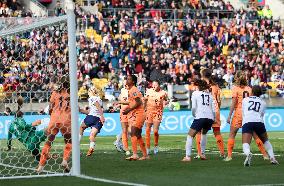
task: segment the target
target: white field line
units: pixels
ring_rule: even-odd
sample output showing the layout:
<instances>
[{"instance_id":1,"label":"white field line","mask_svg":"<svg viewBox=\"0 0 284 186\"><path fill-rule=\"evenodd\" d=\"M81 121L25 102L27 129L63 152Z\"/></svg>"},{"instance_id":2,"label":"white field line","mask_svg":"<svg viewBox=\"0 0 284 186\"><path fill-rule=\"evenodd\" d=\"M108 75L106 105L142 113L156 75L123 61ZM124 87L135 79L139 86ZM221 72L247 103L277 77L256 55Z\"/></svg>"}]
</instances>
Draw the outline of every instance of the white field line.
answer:
<instances>
[{"instance_id":1,"label":"white field line","mask_svg":"<svg viewBox=\"0 0 284 186\"><path fill-rule=\"evenodd\" d=\"M0 177L0 180L4 180L19 179L23 179L38 178L53 177L57 177L61 176L59 177L68 176L71 174L66 174L60 173L58 174L54 174L38 175L34 175L20 176L4 177Z\"/></svg>"},{"instance_id":2,"label":"white field line","mask_svg":"<svg viewBox=\"0 0 284 186\"><path fill-rule=\"evenodd\" d=\"M20 167L7 164L0 163L0 166L9 167L10 168L19 169L28 170L35 171L36 173L36 169L35 168L25 167ZM47 171L43 170L42 172L49 174L59 174L57 172Z\"/></svg>"},{"instance_id":3,"label":"white field line","mask_svg":"<svg viewBox=\"0 0 284 186\"><path fill-rule=\"evenodd\" d=\"M80 176L76 176L79 178L91 180L102 182L106 183L110 183L124 185L139 186L148 186L143 184L133 183L129 182L117 181L106 179L93 177L84 175L78 175Z\"/></svg>"}]
</instances>

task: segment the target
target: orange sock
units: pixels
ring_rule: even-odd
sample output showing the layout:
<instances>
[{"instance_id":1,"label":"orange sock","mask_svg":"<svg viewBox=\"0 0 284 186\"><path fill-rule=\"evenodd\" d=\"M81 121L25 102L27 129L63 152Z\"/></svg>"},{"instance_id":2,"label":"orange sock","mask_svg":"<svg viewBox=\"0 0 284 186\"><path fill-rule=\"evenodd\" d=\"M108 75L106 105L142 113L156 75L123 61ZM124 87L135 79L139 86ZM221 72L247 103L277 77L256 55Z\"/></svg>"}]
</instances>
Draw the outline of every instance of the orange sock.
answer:
<instances>
[{"instance_id":1,"label":"orange sock","mask_svg":"<svg viewBox=\"0 0 284 186\"><path fill-rule=\"evenodd\" d=\"M221 155L224 155L224 142L221 134L219 134L215 136L217 144L219 150Z\"/></svg>"},{"instance_id":2,"label":"orange sock","mask_svg":"<svg viewBox=\"0 0 284 186\"><path fill-rule=\"evenodd\" d=\"M196 134L196 143L197 151L198 155L201 155L202 154L201 149L200 140L201 142L201 133L200 132Z\"/></svg>"},{"instance_id":3,"label":"orange sock","mask_svg":"<svg viewBox=\"0 0 284 186\"><path fill-rule=\"evenodd\" d=\"M150 148L150 141L151 129L152 128L146 127L146 135L145 133L146 146L149 150Z\"/></svg>"},{"instance_id":4,"label":"orange sock","mask_svg":"<svg viewBox=\"0 0 284 186\"><path fill-rule=\"evenodd\" d=\"M41 157L40 160L39 165L44 166L45 165L49 155L49 153L51 146L49 144L45 144L43 148L42 149Z\"/></svg>"},{"instance_id":5,"label":"orange sock","mask_svg":"<svg viewBox=\"0 0 284 186\"><path fill-rule=\"evenodd\" d=\"M263 155L264 157L268 157L268 156L265 149L262 141L258 138L256 139L255 140L255 141L260 151Z\"/></svg>"},{"instance_id":6,"label":"orange sock","mask_svg":"<svg viewBox=\"0 0 284 186\"><path fill-rule=\"evenodd\" d=\"M134 155L137 155L137 137L136 136L132 136L131 139L132 147L132 151Z\"/></svg>"},{"instance_id":7,"label":"orange sock","mask_svg":"<svg viewBox=\"0 0 284 186\"><path fill-rule=\"evenodd\" d=\"M159 137L158 130L154 130L154 145L157 146L158 146Z\"/></svg>"},{"instance_id":8,"label":"orange sock","mask_svg":"<svg viewBox=\"0 0 284 186\"><path fill-rule=\"evenodd\" d=\"M148 156L147 155L145 144L143 138L142 137L138 139L138 140L140 147L140 148L142 152L144 157Z\"/></svg>"},{"instance_id":9,"label":"orange sock","mask_svg":"<svg viewBox=\"0 0 284 186\"><path fill-rule=\"evenodd\" d=\"M234 148L235 139L230 139L229 137L227 145L228 156L227 154L228 157L232 157L233 148Z\"/></svg>"},{"instance_id":10,"label":"orange sock","mask_svg":"<svg viewBox=\"0 0 284 186\"><path fill-rule=\"evenodd\" d=\"M122 141L124 149L124 150L128 151L129 150L128 143L128 136L127 132L123 132L122 135Z\"/></svg>"},{"instance_id":11,"label":"orange sock","mask_svg":"<svg viewBox=\"0 0 284 186\"><path fill-rule=\"evenodd\" d=\"M69 160L72 148L72 144L70 143L66 143L68 144L65 144L63 156L63 159L67 161Z\"/></svg>"}]
</instances>

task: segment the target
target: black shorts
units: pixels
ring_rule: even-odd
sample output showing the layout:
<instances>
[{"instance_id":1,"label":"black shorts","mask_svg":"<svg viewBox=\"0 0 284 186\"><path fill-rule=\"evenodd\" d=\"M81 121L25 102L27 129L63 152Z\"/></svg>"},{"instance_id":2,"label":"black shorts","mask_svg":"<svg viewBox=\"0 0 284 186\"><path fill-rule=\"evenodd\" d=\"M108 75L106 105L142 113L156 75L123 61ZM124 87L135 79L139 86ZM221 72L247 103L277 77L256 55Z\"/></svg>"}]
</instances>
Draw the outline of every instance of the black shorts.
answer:
<instances>
[{"instance_id":1,"label":"black shorts","mask_svg":"<svg viewBox=\"0 0 284 186\"><path fill-rule=\"evenodd\" d=\"M207 130L211 130L211 128L214 122L212 119L205 118L201 118L199 119L194 119L194 120L190 128L195 130L199 132L203 129Z\"/></svg>"},{"instance_id":2,"label":"black shorts","mask_svg":"<svg viewBox=\"0 0 284 186\"><path fill-rule=\"evenodd\" d=\"M98 130L98 134L99 133L101 129L103 126L103 125L99 117L94 116L90 115L87 115L85 119L84 120L85 125L88 127L94 127Z\"/></svg>"},{"instance_id":3,"label":"black shorts","mask_svg":"<svg viewBox=\"0 0 284 186\"><path fill-rule=\"evenodd\" d=\"M248 133L252 134L254 132L259 136L265 133L266 131L266 129L264 123L260 122L248 122L250 123L245 123L242 127L242 133Z\"/></svg>"}]
</instances>

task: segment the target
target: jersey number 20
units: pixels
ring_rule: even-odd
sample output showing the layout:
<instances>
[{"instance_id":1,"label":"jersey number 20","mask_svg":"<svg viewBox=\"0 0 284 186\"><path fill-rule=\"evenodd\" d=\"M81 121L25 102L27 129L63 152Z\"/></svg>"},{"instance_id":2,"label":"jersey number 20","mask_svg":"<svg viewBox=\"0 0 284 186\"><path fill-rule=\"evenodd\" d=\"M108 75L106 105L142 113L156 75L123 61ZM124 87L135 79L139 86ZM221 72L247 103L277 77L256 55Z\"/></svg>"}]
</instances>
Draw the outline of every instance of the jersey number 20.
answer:
<instances>
[{"instance_id":1,"label":"jersey number 20","mask_svg":"<svg viewBox=\"0 0 284 186\"><path fill-rule=\"evenodd\" d=\"M252 110L256 112L259 112L261 104L260 103L260 102L249 101L250 107L249 105L248 111L251 111Z\"/></svg>"}]
</instances>

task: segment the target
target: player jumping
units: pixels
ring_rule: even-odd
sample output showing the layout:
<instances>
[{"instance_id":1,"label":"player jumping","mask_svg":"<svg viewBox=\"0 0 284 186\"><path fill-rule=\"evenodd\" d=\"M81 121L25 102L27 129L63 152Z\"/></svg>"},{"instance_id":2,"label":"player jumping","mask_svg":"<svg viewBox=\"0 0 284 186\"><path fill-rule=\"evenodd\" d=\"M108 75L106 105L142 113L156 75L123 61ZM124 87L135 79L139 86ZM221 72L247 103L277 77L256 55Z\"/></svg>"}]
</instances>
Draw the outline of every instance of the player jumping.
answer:
<instances>
[{"instance_id":1,"label":"player jumping","mask_svg":"<svg viewBox=\"0 0 284 186\"><path fill-rule=\"evenodd\" d=\"M105 122L105 119L103 115L103 111L102 106L103 106L102 101L98 94L97 88L93 86L93 87L90 88L88 92L89 96L88 103L89 101L89 110L87 111L83 109L79 109L79 111L87 115L82 123L80 127L80 134L79 139L81 140L83 133L86 128L91 127L91 131L89 139L90 139L90 147L87 153L87 156L91 156L93 154L95 147L96 137L98 133L100 133L101 128L103 127L103 123Z\"/></svg>"}]
</instances>

